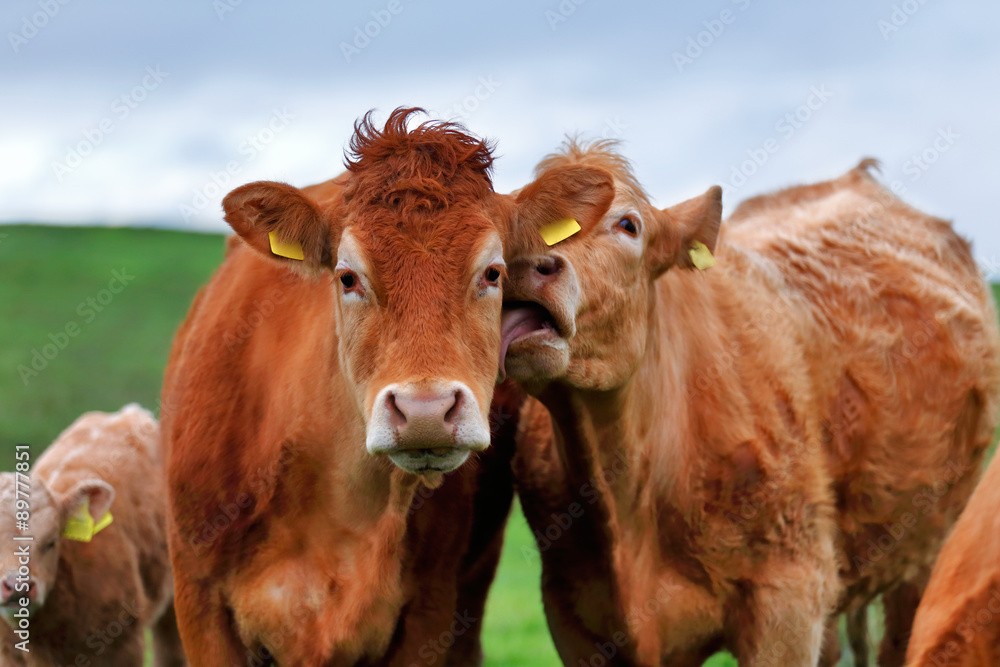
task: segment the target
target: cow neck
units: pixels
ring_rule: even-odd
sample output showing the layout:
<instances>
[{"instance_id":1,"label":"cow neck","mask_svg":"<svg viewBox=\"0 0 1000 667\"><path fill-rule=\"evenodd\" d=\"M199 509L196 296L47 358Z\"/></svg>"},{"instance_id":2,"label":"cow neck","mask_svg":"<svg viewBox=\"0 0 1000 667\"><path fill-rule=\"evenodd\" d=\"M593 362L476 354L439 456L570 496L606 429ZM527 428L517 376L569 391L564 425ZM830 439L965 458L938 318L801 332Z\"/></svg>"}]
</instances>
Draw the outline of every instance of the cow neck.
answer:
<instances>
[{"instance_id":1,"label":"cow neck","mask_svg":"<svg viewBox=\"0 0 1000 667\"><path fill-rule=\"evenodd\" d=\"M677 270L654 282L650 297L649 322L645 351L636 372L621 386L601 391L588 390L552 382L538 396L552 414L557 440L570 474L577 487L590 481L607 503L610 515L622 523L628 517L642 517L667 505L686 513L685 503L690 498L688 472L696 454L702 454L709 443L695 442L697 424L692 423L692 399L719 410L720 420L725 410L720 381L694 390L700 373L733 342L726 336L717 304L720 288L725 289L725 278L717 268L713 275Z\"/></svg>"},{"instance_id":2,"label":"cow neck","mask_svg":"<svg viewBox=\"0 0 1000 667\"><path fill-rule=\"evenodd\" d=\"M320 462L316 469L330 471L329 477L319 483L328 487L324 495L329 499L330 513L328 520L342 522L351 533L365 536L363 541L370 547L375 547L378 554L394 554L404 537L409 510L420 481L419 477L398 468L384 457L371 455L366 451L363 426L351 437L323 448L324 461ZM339 441L343 431L334 431Z\"/></svg>"},{"instance_id":3,"label":"cow neck","mask_svg":"<svg viewBox=\"0 0 1000 667\"><path fill-rule=\"evenodd\" d=\"M722 275L706 276L685 271L659 279L651 290L646 345L638 370L622 385L606 391L586 390L561 383L551 383L537 395L552 415L555 436L572 488L582 488L589 483L598 495L584 517L604 527L610 543L593 545L595 556L602 553L624 610L634 609L644 595L657 586L656 564L662 562L665 533L660 521L675 521L691 514L696 496L691 490L696 481L695 464L711 445L697 438L691 402L698 399L691 390L707 360L715 358L731 343L725 336L716 297L725 290L726 280ZM657 625L649 622L633 632L636 651L642 662L656 663L660 649ZM709 402L721 421L727 419L723 392L712 385L704 393L714 393Z\"/></svg>"}]
</instances>

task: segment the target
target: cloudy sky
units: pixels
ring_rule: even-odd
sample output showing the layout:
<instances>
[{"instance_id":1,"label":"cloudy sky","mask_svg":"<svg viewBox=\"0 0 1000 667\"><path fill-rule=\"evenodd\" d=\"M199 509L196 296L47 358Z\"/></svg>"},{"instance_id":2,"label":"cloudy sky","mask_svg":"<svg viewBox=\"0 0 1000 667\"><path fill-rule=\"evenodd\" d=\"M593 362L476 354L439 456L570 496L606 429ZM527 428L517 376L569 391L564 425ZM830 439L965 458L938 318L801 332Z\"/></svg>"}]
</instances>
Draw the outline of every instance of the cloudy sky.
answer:
<instances>
[{"instance_id":1,"label":"cloudy sky","mask_svg":"<svg viewBox=\"0 0 1000 667\"><path fill-rule=\"evenodd\" d=\"M139 3L123 0L3 0L0 13L5 42L0 48L0 221L156 225L223 231L219 201L230 188L256 179L277 179L303 186L338 174L354 119L375 107L379 120L400 104L424 106L435 116L463 121L474 133L498 140L495 188L506 192L529 181L532 167L568 133L620 138L641 180L663 207L721 183L728 210L745 197L786 185L837 176L866 155L882 159L884 182L897 183L907 201L954 222L975 244L977 258L990 274L1000 272L1000 231L993 202L1000 149L1000 39L1000 4L983 0L849 0L836 3L748 0L681 3L587 0L444 2L421 0L364 0L348 3L280 3L261 0L175 0L169 3Z\"/></svg>"}]
</instances>

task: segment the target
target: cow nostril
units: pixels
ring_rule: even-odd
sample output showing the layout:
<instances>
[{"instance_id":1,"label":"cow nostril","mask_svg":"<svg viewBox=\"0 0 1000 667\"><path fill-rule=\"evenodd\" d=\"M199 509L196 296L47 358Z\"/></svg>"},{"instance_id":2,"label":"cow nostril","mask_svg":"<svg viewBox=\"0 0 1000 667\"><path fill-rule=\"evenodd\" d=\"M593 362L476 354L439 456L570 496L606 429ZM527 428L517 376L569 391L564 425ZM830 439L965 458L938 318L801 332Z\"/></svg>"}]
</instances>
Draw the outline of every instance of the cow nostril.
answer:
<instances>
[{"instance_id":1,"label":"cow nostril","mask_svg":"<svg viewBox=\"0 0 1000 667\"><path fill-rule=\"evenodd\" d=\"M536 271L543 276L554 276L561 272L563 267L563 261L557 257L545 256L540 259L536 265Z\"/></svg>"},{"instance_id":2,"label":"cow nostril","mask_svg":"<svg viewBox=\"0 0 1000 667\"><path fill-rule=\"evenodd\" d=\"M406 424L407 418L397 405L395 395L391 392L389 392L386 397L386 403L389 413L391 422L394 427L399 428Z\"/></svg>"},{"instance_id":3,"label":"cow nostril","mask_svg":"<svg viewBox=\"0 0 1000 667\"><path fill-rule=\"evenodd\" d=\"M457 416L462 406L464 400L464 396L460 390L456 390L454 394L454 401L450 408L445 412L444 419L445 424L452 424Z\"/></svg>"}]
</instances>

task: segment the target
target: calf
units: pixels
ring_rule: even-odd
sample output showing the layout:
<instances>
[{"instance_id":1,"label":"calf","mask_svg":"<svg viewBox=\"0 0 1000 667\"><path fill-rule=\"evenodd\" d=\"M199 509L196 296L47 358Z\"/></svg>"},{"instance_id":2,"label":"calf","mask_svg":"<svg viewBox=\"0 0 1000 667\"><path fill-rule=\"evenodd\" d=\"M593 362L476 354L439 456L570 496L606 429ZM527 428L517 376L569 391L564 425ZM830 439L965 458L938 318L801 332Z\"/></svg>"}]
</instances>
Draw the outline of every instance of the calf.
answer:
<instances>
[{"instance_id":1,"label":"calf","mask_svg":"<svg viewBox=\"0 0 1000 667\"><path fill-rule=\"evenodd\" d=\"M543 552L543 597L556 644L567 665L614 653L619 664L698 664L718 648L729 648L742 665L835 663L838 654L834 611L856 609L881 592L887 593L887 640L882 664L900 664L914 604L944 535L964 504L996 421L1000 349L993 303L965 244L946 223L912 210L878 187L863 165L838 180L754 199L740 208L720 234L721 192L718 188L668 209L655 209L612 144L570 147L540 164L537 180L517 193L518 217L505 243L509 266L502 331L505 370L546 406L556 429L551 454L540 439L520 450L515 464L519 494L537 535L575 504L577 514ZM542 244L539 229L569 218L580 230L550 248Z\"/></svg>"},{"instance_id":2,"label":"calf","mask_svg":"<svg viewBox=\"0 0 1000 667\"><path fill-rule=\"evenodd\" d=\"M1000 664L1000 511L1000 458L995 456L940 553L914 621L913 636L909 646L907 664L913 667L975 667Z\"/></svg>"},{"instance_id":3,"label":"calf","mask_svg":"<svg viewBox=\"0 0 1000 667\"><path fill-rule=\"evenodd\" d=\"M149 412L131 404L115 414L90 412L77 419L39 458L30 477L17 482L13 473L0 474L0 539L7 546L0 555L0 603L2 653L5 665L139 667L144 664L145 629L152 626L157 667L184 665L184 660L172 607L172 582L167 551L165 519L166 497L163 481L158 425ZM15 502L26 498L30 515L27 529L15 527ZM28 553L22 558L15 553L15 546ZM28 535L32 541L14 541Z\"/></svg>"},{"instance_id":4,"label":"calf","mask_svg":"<svg viewBox=\"0 0 1000 667\"><path fill-rule=\"evenodd\" d=\"M193 665L246 665L271 661L288 666L474 664L480 659L479 636L485 592L495 568L512 493L508 449L491 448L490 408L497 370L503 258L494 220L509 215L509 203L492 191L490 146L448 123L429 123L406 129L414 110L400 109L378 130L367 118L356 127L346 176L302 191L279 183L255 183L237 189L225 199L226 218L239 235L211 282L200 292L174 342L164 384L164 439L169 452L170 532L181 634ZM493 419L493 436L504 436L517 422Z\"/></svg>"}]
</instances>

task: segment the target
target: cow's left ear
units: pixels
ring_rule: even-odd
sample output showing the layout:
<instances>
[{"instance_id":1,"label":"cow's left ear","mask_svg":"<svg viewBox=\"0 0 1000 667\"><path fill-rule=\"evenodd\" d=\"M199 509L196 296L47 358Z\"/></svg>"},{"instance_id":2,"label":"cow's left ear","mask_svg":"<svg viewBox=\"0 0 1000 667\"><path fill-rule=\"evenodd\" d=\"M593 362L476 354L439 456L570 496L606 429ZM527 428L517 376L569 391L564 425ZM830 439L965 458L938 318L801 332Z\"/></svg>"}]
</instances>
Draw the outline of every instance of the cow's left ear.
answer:
<instances>
[{"instance_id":1,"label":"cow's left ear","mask_svg":"<svg viewBox=\"0 0 1000 667\"><path fill-rule=\"evenodd\" d=\"M95 522L100 521L108 513L115 497L115 489L108 483L100 479L89 479L80 482L65 496L61 510L64 516L69 516L75 513L86 500L87 504L88 511Z\"/></svg>"},{"instance_id":2,"label":"cow's left ear","mask_svg":"<svg viewBox=\"0 0 1000 667\"><path fill-rule=\"evenodd\" d=\"M333 254L331 221L302 191L288 184L266 181L260 181L241 186L228 194L223 201L226 221L247 244L262 254L275 260L313 270L331 266Z\"/></svg>"},{"instance_id":3,"label":"cow's left ear","mask_svg":"<svg viewBox=\"0 0 1000 667\"><path fill-rule=\"evenodd\" d=\"M695 250L695 255L714 252L721 222L722 210L722 189L718 186L712 186L703 194L658 212L656 229L651 237L647 252L648 265L654 279L673 266L696 268L696 260L690 251Z\"/></svg>"}]
</instances>

